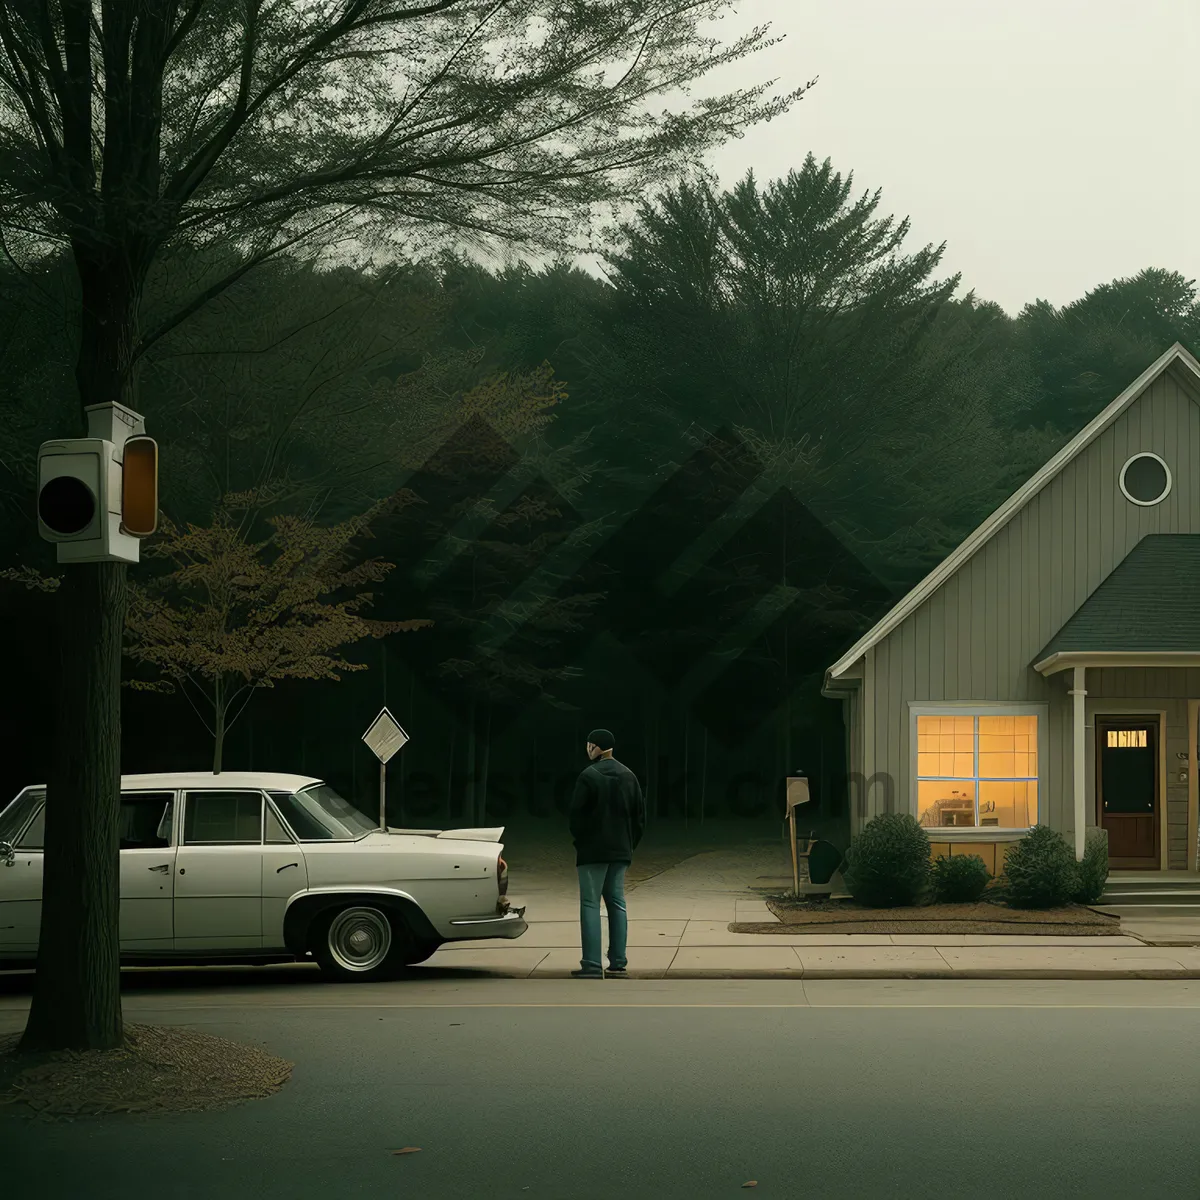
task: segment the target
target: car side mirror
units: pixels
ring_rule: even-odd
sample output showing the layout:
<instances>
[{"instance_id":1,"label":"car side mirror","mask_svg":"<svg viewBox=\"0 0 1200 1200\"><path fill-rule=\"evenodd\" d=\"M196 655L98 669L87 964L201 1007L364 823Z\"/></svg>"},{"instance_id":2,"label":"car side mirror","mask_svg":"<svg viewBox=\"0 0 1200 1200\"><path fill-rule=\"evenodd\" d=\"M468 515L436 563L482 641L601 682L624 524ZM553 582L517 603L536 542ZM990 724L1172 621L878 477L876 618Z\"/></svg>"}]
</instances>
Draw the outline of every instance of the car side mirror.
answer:
<instances>
[{"instance_id":1,"label":"car side mirror","mask_svg":"<svg viewBox=\"0 0 1200 1200\"><path fill-rule=\"evenodd\" d=\"M14 862L15 856L14 848L11 843L0 841L0 858L6 866L12 866Z\"/></svg>"}]
</instances>

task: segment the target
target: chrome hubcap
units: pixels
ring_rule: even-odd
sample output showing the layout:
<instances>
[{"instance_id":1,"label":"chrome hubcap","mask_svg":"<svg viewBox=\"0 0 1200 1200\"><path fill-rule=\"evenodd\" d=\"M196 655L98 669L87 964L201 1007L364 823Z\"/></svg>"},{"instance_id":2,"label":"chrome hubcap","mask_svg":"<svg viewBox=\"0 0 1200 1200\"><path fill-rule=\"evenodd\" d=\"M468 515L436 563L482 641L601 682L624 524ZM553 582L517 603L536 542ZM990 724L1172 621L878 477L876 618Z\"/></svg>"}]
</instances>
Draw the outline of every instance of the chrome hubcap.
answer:
<instances>
[{"instance_id":1,"label":"chrome hubcap","mask_svg":"<svg viewBox=\"0 0 1200 1200\"><path fill-rule=\"evenodd\" d=\"M377 967L386 959L392 943L391 926L385 915L371 908L351 908L337 914L330 925L328 936L329 951L336 963L345 970L355 972L367 972Z\"/></svg>"}]
</instances>

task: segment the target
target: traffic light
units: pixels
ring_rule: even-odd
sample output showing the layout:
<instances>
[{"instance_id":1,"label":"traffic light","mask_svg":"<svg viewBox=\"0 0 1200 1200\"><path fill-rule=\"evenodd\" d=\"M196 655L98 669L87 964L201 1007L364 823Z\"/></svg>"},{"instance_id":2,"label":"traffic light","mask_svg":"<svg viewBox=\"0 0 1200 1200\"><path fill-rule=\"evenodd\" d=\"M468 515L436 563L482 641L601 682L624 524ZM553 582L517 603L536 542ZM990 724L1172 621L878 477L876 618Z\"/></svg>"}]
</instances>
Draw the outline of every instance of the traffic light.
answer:
<instances>
[{"instance_id":1,"label":"traffic light","mask_svg":"<svg viewBox=\"0 0 1200 1200\"><path fill-rule=\"evenodd\" d=\"M122 531L136 538L151 536L157 528L158 504L158 447L154 439L140 434L125 441L121 477L122 481L121 522Z\"/></svg>"},{"instance_id":2,"label":"traffic light","mask_svg":"<svg viewBox=\"0 0 1200 1200\"><path fill-rule=\"evenodd\" d=\"M144 434L144 418L121 404L109 403L86 407L89 437L44 442L38 452L38 526L41 537L56 544L58 563L113 561L132 563L139 562L139 538L151 535L157 526L157 444Z\"/></svg>"}]
</instances>

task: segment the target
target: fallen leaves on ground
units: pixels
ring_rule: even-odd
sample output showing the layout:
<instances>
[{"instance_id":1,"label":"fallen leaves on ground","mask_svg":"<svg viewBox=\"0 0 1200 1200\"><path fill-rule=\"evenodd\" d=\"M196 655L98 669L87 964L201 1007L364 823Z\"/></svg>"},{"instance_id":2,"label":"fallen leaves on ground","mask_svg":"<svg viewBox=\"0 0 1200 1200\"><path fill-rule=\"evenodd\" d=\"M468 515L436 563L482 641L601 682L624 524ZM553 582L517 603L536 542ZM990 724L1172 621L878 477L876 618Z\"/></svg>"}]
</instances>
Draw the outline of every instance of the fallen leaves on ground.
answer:
<instances>
[{"instance_id":1,"label":"fallen leaves on ground","mask_svg":"<svg viewBox=\"0 0 1200 1200\"><path fill-rule=\"evenodd\" d=\"M0 1096L0 1105L20 1104L47 1119L108 1114L218 1110L244 1100L269 1096L283 1087L290 1077L292 1064L255 1047L184 1028L131 1025L126 1025L124 1045L110 1050L62 1051L28 1055L18 1053L19 1034L0 1038L0 1065L8 1085Z\"/></svg>"}]
</instances>

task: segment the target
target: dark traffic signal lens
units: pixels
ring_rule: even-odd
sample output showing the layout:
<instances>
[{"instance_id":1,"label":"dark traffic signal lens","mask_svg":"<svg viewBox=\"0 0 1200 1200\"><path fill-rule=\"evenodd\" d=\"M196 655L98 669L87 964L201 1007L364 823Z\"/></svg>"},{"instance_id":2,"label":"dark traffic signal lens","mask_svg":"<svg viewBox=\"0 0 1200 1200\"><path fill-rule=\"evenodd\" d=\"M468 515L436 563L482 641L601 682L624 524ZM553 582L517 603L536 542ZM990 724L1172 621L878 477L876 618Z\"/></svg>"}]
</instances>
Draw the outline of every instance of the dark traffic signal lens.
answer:
<instances>
[{"instance_id":1,"label":"dark traffic signal lens","mask_svg":"<svg viewBox=\"0 0 1200 1200\"><path fill-rule=\"evenodd\" d=\"M74 476L64 475L52 479L42 488L38 498L38 514L42 522L54 532L63 535L77 534L86 528L94 518L96 510L95 496L85 483Z\"/></svg>"}]
</instances>

